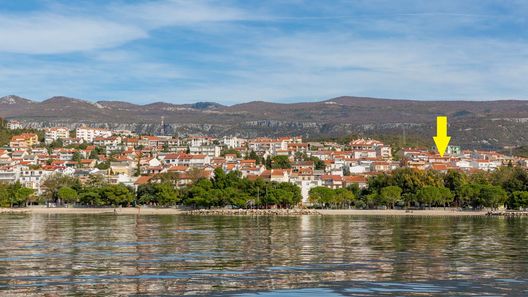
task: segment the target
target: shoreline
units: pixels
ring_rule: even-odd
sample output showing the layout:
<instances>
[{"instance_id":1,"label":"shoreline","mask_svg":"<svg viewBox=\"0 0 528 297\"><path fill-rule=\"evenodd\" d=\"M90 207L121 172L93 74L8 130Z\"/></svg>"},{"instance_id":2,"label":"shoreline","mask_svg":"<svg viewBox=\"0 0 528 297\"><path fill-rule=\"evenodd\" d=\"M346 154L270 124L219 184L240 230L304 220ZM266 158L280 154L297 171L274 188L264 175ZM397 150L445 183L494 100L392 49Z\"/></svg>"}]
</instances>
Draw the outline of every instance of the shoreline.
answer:
<instances>
[{"instance_id":1,"label":"shoreline","mask_svg":"<svg viewBox=\"0 0 528 297\"><path fill-rule=\"evenodd\" d=\"M435 209L413 210L396 210L392 209L382 210L370 209L366 210L356 209L321 209L317 211L322 215L341 215L364 216L487 216L488 211L484 210L480 211L466 211L450 209Z\"/></svg>"},{"instance_id":2,"label":"shoreline","mask_svg":"<svg viewBox=\"0 0 528 297\"><path fill-rule=\"evenodd\" d=\"M105 214L128 215L188 215L211 216L215 215L222 216L288 216L311 215L334 216L344 216L348 215L353 216L487 216L488 210L474 211L466 211L450 209L402 210L381 210L371 209L367 210L355 209L264 209L260 210L230 209L184 210L175 208L150 208L146 207L138 208L131 207L117 208L57 208L35 207L30 207L26 208L0 208L0 214Z\"/></svg>"}]
</instances>

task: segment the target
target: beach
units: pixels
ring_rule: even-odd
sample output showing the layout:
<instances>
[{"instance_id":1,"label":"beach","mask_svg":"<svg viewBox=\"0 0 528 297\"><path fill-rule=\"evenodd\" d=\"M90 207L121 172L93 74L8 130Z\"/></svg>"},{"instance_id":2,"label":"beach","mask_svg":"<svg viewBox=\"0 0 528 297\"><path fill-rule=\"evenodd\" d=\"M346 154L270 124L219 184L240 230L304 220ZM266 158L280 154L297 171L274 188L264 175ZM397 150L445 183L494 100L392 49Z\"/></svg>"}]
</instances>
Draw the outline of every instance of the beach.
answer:
<instances>
[{"instance_id":1,"label":"beach","mask_svg":"<svg viewBox=\"0 0 528 297\"><path fill-rule=\"evenodd\" d=\"M146 207L136 208L132 207L116 208L77 208L57 207L53 208L39 207L29 207L27 208L0 208L0 213L17 213L40 214L105 214L128 215L180 215L184 214L199 215L316 215L333 216L342 215L365 216L485 216L488 212L487 210L475 211L464 211L453 209L442 209L408 210L383 210L371 209L367 210L355 209L316 209L312 210L300 209L249 210L225 209L197 210L189 211L176 208L152 208Z\"/></svg>"}]
</instances>

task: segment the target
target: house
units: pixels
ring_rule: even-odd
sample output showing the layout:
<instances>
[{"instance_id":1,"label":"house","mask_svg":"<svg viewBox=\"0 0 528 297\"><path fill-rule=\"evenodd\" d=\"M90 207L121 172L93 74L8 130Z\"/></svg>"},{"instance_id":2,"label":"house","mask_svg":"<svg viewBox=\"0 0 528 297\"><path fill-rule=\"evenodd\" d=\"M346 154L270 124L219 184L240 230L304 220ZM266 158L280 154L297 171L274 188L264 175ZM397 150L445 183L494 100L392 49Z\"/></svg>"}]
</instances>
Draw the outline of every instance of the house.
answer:
<instances>
[{"instance_id":1,"label":"house","mask_svg":"<svg viewBox=\"0 0 528 297\"><path fill-rule=\"evenodd\" d=\"M84 140L79 138L63 138L62 141L64 146L74 145L78 145L84 143Z\"/></svg>"},{"instance_id":2,"label":"house","mask_svg":"<svg viewBox=\"0 0 528 297\"><path fill-rule=\"evenodd\" d=\"M113 133L109 130L100 128L91 128L84 125L82 126L77 128L76 131L76 138L81 139L87 142L92 143L96 137L111 137Z\"/></svg>"},{"instance_id":3,"label":"house","mask_svg":"<svg viewBox=\"0 0 528 297\"><path fill-rule=\"evenodd\" d=\"M382 145L378 146L376 146L375 149L377 156L378 157L384 159L391 159L392 157L392 150L390 146Z\"/></svg>"},{"instance_id":4,"label":"house","mask_svg":"<svg viewBox=\"0 0 528 297\"><path fill-rule=\"evenodd\" d=\"M306 175L298 175L296 176L291 178L290 181L291 182L300 187L301 191L302 200L302 204L307 204L308 202L309 196L309 192L312 188L320 186L322 186L322 181L319 179L314 179L313 175L308 176Z\"/></svg>"},{"instance_id":5,"label":"house","mask_svg":"<svg viewBox=\"0 0 528 297\"><path fill-rule=\"evenodd\" d=\"M288 182L289 180L289 175L287 170L283 169L271 169L270 172L270 181L275 182Z\"/></svg>"},{"instance_id":6,"label":"house","mask_svg":"<svg viewBox=\"0 0 528 297\"><path fill-rule=\"evenodd\" d=\"M20 168L17 166L1 166L0 169L0 184L14 183L15 182L19 179L20 173Z\"/></svg>"},{"instance_id":7,"label":"house","mask_svg":"<svg viewBox=\"0 0 528 297\"><path fill-rule=\"evenodd\" d=\"M80 160L79 164L81 168L95 168L96 164L97 161L94 159L84 159Z\"/></svg>"},{"instance_id":8,"label":"house","mask_svg":"<svg viewBox=\"0 0 528 297\"><path fill-rule=\"evenodd\" d=\"M93 141L93 144L98 146L113 147L117 147L120 143L121 145L121 137L117 136L112 136L110 137L95 137Z\"/></svg>"},{"instance_id":9,"label":"house","mask_svg":"<svg viewBox=\"0 0 528 297\"><path fill-rule=\"evenodd\" d=\"M348 187L349 185L356 184L358 185L360 189L366 188L367 186L367 179L365 176L361 175L353 175L349 176L345 176L342 178L344 187Z\"/></svg>"},{"instance_id":10,"label":"house","mask_svg":"<svg viewBox=\"0 0 528 297\"><path fill-rule=\"evenodd\" d=\"M110 172L115 175L123 174L130 175L128 176L132 175L132 172L134 168L131 165L128 161L120 161L116 162L110 162Z\"/></svg>"},{"instance_id":11,"label":"house","mask_svg":"<svg viewBox=\"0 0 528 297\"><path fill-rule=\"evenodd\" d=\"M60 127L55 127L51 128L48 128L44 129L45 135L45 144L49 144L56 140L61 139L69 138L69 130L68 128Z\"/></svg>"},{"instance_id":12,"label":"house","mask_svg":"<svg viewBox=\"0 0 528 297\"><path fill-rule=\"evenodd\" d=\"M444 173L446 173L450 168L451 167L447 165L449 164L441 163L432 163L429 168L433 170L438 171Z\"/></svg>"},{"instance_id":13,"label":"house","mask_svg":"<svg viewBox=\"0 0 528 297\"><path fill-rule=\"evenodd\" d=\"M235 136L236 137L229 136L231 137L224 136L222 142L226 147L231 149L234 148L238 148L243 146L247 141L246 139L239 138Z\"/></svg>"},{"instance_id":14,"label":"house","mask_svg":"<svg viewBox=\"0 0 528 297\"><path fill-rule=\"evenodd\" d=\"M161 155L158 156L161 162L167 165L179 165L180 154L170 153Z\"/></svg>"},{"instance_id":15,"label":"house","mask_svg":"<svg viewBox=\"0 0 528 297\"><path fill-rule=\"evenodd\" d=\"M157 136L141 136L138 141L138 145L146 147L154 148L158 147L158 146L161 141L161 139Z\"/></svg>"},{"instance_id":16,"label":"house","mask_svg":"<svg viewBox=\"0 0 528 297\"><path fill-rule=\"evenodd\" d=\"M225 154L224 157L227 162L231 162L236 160L235 159L237 158L237 155L235 154Z\"/></svg>"},{"instance_id":17,"label":"house","mask_svg":"<svg viewBox=\"0 0 528 297\"><path fill-rule=\"evenodd\" d=\"M245 177L255 175L259 176L260 175L266 170L264 165L255 166L257 165L254 166L242 167L238 169L241 173L243 177Z\"/></svg>"},{"instance_id":18,"label":"house","mask_svg":"<svg viewBox=\"0 0 528 297\"><path fill-rule=\"evenodd\" d=\"M362 139L357 139L350 142L349 145L353 150L374 150L379 146L384 146L382 142L376 140L370 139L366 139L360 138Z\"/></svg>"},{"instance_id":19,"label":"house","mask_svg":"<svg viewBox=\"0 0 528 297\"><path fill-rule=\"evenodd\" d=\"M190 143L190 147L209 146L213 144L214 140L212 137L202 136L193 136L189 138L188 141Z\"/></svg>"},{"instance_id":20,"label":"house","mask_svg":"<svg viewBox=\"0 0 528 297\"><path fill-rule=\"evenodd\" d=\"M387 172L391 170L391 162L385 161L375 161L371 163L371 171L376 172Z\"/></svg>"},{"instance_id":21,"label":"house","mask_svg":"<svg viewBox=\"0 0 528 297\"><path fill-rule=\"evenodd\" d=\"M37 169L39 170L24 170L20 172L20 176L19 180L24 187L30 188L34 190L37 195L41 195L43 192L43 186L42 188L43 182L54 172L50 170Z\"/></svg>"},{"instance_id":22,"label":"house","mask_svg":"<svg viewBox=\"0 0 528 297\"><path fill-rule=\"evenodd\" d=\"M461 159L454 162L454 166L461 169L466 171L473 167L470 160L466 159Z\"/></svg>"},{"instance_id":23,"label":"house","mask_svg":"<svg viewBox=\"0 0 528 297\"><path fill-rule=\"evenodd\" d=\"M492 171L496 169L498 166L497 162L490 161L490 160L481 159L471 160L471 167L478 170L488 171Z\"/></svg>"},{"instance_id":24,"label":"house","mask_svg":"<svg viewBox=\"0 0 528 297\"><path fill-rule=\"evenodd\" d=\"M22 133L24 134L17 135L12 137L10 142L9 145L12 149L21 148L28 148L38 144L38 135L33 133Z\"/></svg>"},{"instance_id":25,"label":"house","mask_svg":"<svg viewBox=\"0 0 528 297\"><path fill-rule=\"evenodd\" d=\"M138 187L142 185L148 184L151 179L152 179L154 175L144 175L140 176L135 180L133 184L136 191L137 191Z\"/></svg>"},{"instance_id":26,"label":"house","mask_svg":"<svg viewBox=\"0 0 528 297\"><path fill-rule=\"evenodd\" d=\"M59 160L67 160L65 161L73 160L73 158L77 151L75 149L71 149L59 148L53 150L53 154L57 155Z\"/></svg>"},{"instance_id":27,"label":"house","mask_svg":"<svg viewBox=\"0 0 528 297\"><path fill-rule=\"evenodd\" d=\"M172 173L183 173L189 170L189 167L185 166L181 166L176 165L172 166L167 170L167 172Z\"/></svg>"},{"instance_id":28,"label":"house","mask_svg":"<svg viewBox=\"0 0 528 297\"><path fill-rule=\"evenodd\" d=\"M210 164L210 160L211 160L210 156L201 154L199 155L191 155L191 159L189 161L189 166L196 167L205 167L205 166Z\"/></svg>"},{"instance_id":29,"label":"house","mask_svg":"<svg viewBox=\"0 0 528 297\"><path fill-rule=\"evenodd\" d=\"M323 175L319 178L322 182L322 186L327 187L332 189L336 189L344 187L343 186L343 177L338 175Z\"/></svg>"},{"instance_id":30,"label":"house","mask_svg":"<svg viewBox=\"0 0 528 297\"><path fill-rule=\"evenodd\" d=\"M22 123L16 120L11 120L7 122L7 128L10 130L14 130L21 129L23 128Z\"/></svg>"},{"instance_id":31,"label":"house","mask_svg":"<svg viewBox=\"0 0 528 297\"><path fill-rule=\"evenodd\" d=\"M206 155L210 157L211 158L219 157L221 153L221 149L220 146L212 145L203 145L201 146L190 146L189 149L189 153L195 155Z\"/></svg>"},{"instance_id":32,"label":"house","mask_svg":"<svg viewBox=\"0 0 528 297\"><path fill-rule=\"evenodd\" d=\"M12 163L12 159L8 152L5 150L0 150L0 166L5 165L13 164Z\"/></svg>"}]
</instances>

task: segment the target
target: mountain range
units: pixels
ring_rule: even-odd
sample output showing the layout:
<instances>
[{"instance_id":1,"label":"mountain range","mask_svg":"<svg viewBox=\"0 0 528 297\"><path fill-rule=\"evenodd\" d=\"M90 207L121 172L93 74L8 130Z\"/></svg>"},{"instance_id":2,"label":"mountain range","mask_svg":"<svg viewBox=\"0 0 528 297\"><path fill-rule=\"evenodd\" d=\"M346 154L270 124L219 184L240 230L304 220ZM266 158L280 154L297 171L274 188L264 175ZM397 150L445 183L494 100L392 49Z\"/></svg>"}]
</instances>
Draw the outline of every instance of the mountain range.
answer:
<instances>
[{"instance_id":1,"label":"mountain range","mask_svg":"<svg viewBox=\"0 0 528 297\"><path fill-rule=\"evenodd\" d=\"M39 102L12 95L0 98L0 117L21 120L27 127L38 128L62 125L72 128L82 124L118 129L127 129L142 133L191 134L200 134L220 136L227 135L237 135L245 137L268 136L301 135L310 138L339 137L351 134L372 137L379 135L401 136L404 132L408 136L421 137L432 143L432 137L436 132L436 115L447 115L449 119L449 134L452 138L452 143L472 148L503 148L507 146L519 146L528 144L528 101L518 100L483 101L431 101L387 99L345 96L317 102L306 102L286 104L256 101L228 106L212 102L200 102L192 104L175 104L160 102L140 105L119 101L91 101L59 96Z\"/></svg>"}]
</instances>

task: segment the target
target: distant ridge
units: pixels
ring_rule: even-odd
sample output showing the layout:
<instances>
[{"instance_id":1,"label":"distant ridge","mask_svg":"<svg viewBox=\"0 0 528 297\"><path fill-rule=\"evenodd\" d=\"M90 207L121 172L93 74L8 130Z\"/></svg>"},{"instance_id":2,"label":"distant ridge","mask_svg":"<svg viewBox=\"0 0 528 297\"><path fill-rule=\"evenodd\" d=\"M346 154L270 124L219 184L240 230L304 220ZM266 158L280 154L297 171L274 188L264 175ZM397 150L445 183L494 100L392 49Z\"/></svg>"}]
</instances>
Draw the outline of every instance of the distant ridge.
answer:
<instances>
[{"instance_id":1,"label":"distant ridge","mask_svg":"<svg viewBox=\"0 0 528 297\"><path fill-rule=\"evenodd\" d=\"M398 138L405 126L406 133L429 139L434 133L435 116L440 115L448 115L450 122L449 130L453 137L453 143L471 147L501 148L506 145L528 145L528 101L518 100L480 101L422 101L343 96L318 102L278 103L255 101L228 106L213 102L200 102L188 104L177 104L158 102L141 105L120 101L99 101L95 102L62 96L58 96L39 102L12 95L0 98L0 117L18 119L33 127L53 126L57 124L75 126L84 123L101 126L126 128L148 133L158 133L163 115L167 133L185 134L192 133L218 135L267 136L294 134L309 137L335 137L349 134L364 135L392 135Z\"/></svg>"}]
</instances>

